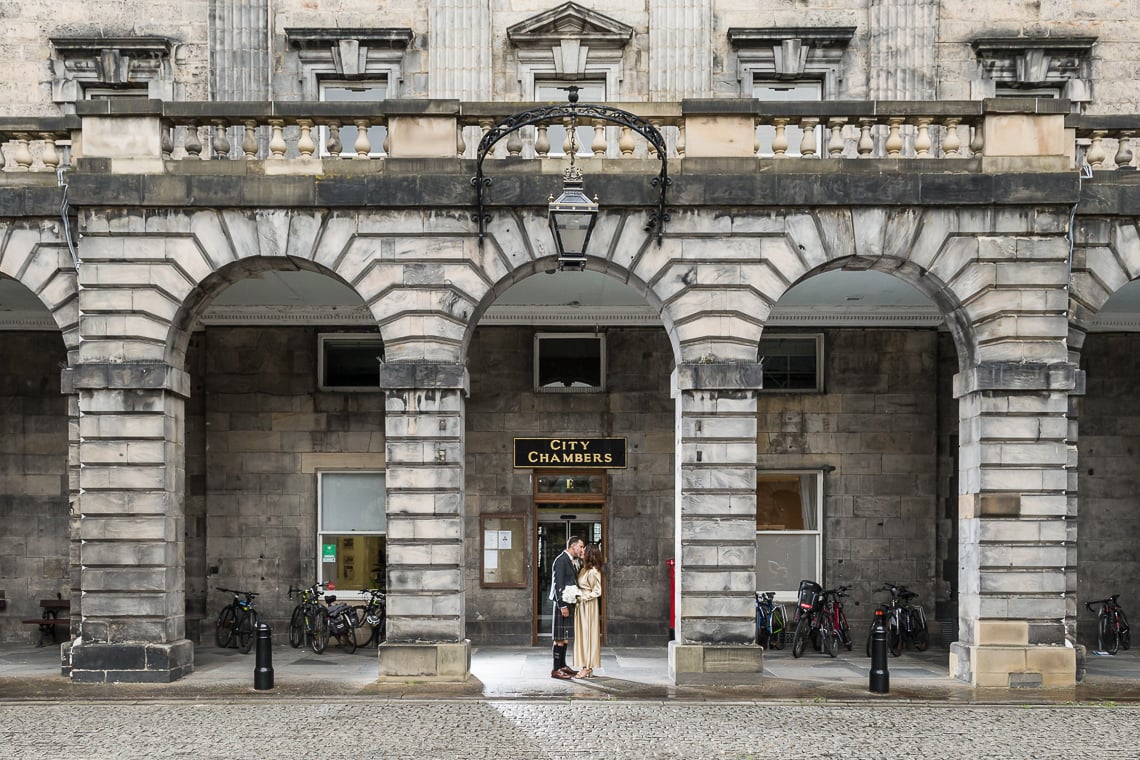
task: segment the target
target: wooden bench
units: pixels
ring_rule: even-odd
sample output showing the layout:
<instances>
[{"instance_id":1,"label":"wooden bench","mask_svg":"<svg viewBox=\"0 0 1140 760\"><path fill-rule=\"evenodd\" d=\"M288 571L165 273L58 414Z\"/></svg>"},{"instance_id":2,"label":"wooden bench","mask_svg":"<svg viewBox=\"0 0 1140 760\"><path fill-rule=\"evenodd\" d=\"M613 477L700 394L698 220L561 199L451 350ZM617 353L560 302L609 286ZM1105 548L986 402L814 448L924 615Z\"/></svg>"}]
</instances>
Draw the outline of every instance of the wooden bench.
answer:
<instances>
[{"instance_id":1,"label":"wooden bench","mask_svg":"<svg viewBox=\"0 0 1140 760\"><path fill-rule=\"evenodd\" d=\"M60 627L65 629L64 633L67 633L66 628L70 626L70 601L61 599L46 599L39 602L43 611L40 618L23 619L21 623L38 626L40 635L37 647L43 647L45 643L45 637L50 635L53 644L59 644L59 633ZM59 616L64 613L63 617Z\"/></svg>"}]
</instances>

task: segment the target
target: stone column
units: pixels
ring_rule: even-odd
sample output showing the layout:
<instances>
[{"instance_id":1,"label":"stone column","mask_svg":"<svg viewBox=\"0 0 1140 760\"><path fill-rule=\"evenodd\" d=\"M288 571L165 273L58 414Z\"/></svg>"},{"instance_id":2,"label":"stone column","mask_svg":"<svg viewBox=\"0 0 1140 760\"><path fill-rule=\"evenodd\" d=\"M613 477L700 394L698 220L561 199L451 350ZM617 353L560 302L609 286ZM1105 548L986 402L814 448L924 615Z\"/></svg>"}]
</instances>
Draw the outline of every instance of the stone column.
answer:
<instances>
[{"instance_id":1,"label":"stone column","mask_svg":"<svg viewBox=\"0 0 1140 760\"><path fill-rule=\"evenodd\" d=\"M70 648L71 680L89 682L170 682L193 670L193 645L185 636L184 553L184 401L190 390L188 374L163 363L78 364L70 374L68 391L78 395L79 519L79 587L83 590L79 623L81 642Z\"/></svg>"},{"instance_id":2,"label":"stone column","mask_svg":"<svg viewBox=\"0 0 1140 760\"><path fill-rule=\"evenodd\" d=\"M1070 448L1068 411L1070 395L1083 389L1083 375L1068 363L988 362L955 376L955 395L960 399L960 562L959 641L951 645L950 670L955 677L981 687L1070 687L1075 684L1076 653L1070 636L1075 618L1069 579L1075 566L1075 519L1068 492Z\"/></svg>"},{"instance_id":3,"label":"stone column","mask_svg":"<svg viewBox=\"0 0 1140 760\"><path fill-rule=\"evenodd\" d=\"M690 97L708 97L712 91L711 73L713 69L712 38L712 4L707 0L656 0L648 4L649 16L648 32L649 36L649 100L672 101Z\"/></svg>"},{"instance_id":4,"label":"stone column","mask_svg":"<svg viewBox=\"0 0 1140 760\"><path fill-rule=\"evenodd\" d=\"M451 98L469 101L492 100L492 16L488 0L443 0L429 4L429 97L434 98Z\"/></svg>"},{"instance_id":5,"label":"stone column","mask_svg":"<svg viewBox=\"0 0 1140 760\"><path fill-rule=\"evenodd\" d=\"M677 493L676 518L676 607L678 611L675 640L669 644L669 672L676 683L754 684L763 670L762 649L754 645L755 533L757 444L757 392L763 377L759 363L682 364L675 370Z\"/></svg>"},{"instance_id":6,"label":"stone column","mask_svg":"<svg viewBox=\"0 0 1140 760\"><path fill-rule=\"evenodd\" d=\"M938 0L873 0L869 8L869 36L872 79L869 83L869 98L879 100L927 100L936 98L937 76L935 55L938 39Z\"/></svg>"},{"instance_id":7,"label":"stone column","mask_svg":"<svg viewBox=\"0 0 1140 760\"><path fill-rule=\"evenodd\" d=\"M465 681L470 671L470 647L465 635L463 527L464 523L464 398L470 388L466 368L461 364L418 362L391 362L380 365L380 386L386 393L387 587L387 641L379 646L379 680L418 680Z\"/></svg>"}]
</instances>

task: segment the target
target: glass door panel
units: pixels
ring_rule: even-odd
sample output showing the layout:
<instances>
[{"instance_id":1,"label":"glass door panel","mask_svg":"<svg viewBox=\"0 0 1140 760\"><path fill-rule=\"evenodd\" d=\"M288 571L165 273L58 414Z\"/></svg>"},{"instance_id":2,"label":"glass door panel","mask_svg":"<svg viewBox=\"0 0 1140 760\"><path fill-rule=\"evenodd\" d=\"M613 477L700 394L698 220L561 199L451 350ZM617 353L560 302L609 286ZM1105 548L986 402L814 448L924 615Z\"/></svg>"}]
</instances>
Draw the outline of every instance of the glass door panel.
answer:
<instances>
[{"instance_id":1,"label":"glass door panel","mask_svg":"<svg viewBox=\"0 0 1140 760\"><path fill-rule=\"evenodd\" d=\"M534 642L550 641L552 624L553 604L549 599L552 563L559 553L563 551L570 536L578 536L588 543L597 543L602 549L604 554L602 509L600 504L596 506L574 503L570 504L537 504L537 530L534 556L536 557L534 586L536 590Z\"/></svg>"}]
</instances>

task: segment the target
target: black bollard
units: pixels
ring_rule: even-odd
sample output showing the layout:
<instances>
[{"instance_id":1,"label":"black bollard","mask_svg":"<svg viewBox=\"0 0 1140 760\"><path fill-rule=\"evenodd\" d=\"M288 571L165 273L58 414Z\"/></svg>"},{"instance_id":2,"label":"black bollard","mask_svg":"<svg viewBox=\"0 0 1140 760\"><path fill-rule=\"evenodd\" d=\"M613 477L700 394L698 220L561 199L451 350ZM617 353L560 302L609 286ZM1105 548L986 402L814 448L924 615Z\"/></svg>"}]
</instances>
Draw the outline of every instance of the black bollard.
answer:
<instances>
[{"instance_id":1,"label":"black bollard","mask_svg":"<svg viewBox=\"0 0 1140 760\"><path fill-rule=\"evenodd\" d=\"M889 694L889 673L887 663L887 635L883 617L883 609L876 610L870 635L871 665L869 680L869 690L873 693Z\"/></svg>"},{"instance_id":2,"label":"black bollard","mask_svg":"<svg viewBox=\"0 0 1140 760\"><path fill-rule=\"evenodd\" d=\"M254 674L254 690L268 690L274 688L274 673L272 663L272 632L270 626L262 622L258 627L256 645L256 658Z\"/></svg>"}]
</instances>

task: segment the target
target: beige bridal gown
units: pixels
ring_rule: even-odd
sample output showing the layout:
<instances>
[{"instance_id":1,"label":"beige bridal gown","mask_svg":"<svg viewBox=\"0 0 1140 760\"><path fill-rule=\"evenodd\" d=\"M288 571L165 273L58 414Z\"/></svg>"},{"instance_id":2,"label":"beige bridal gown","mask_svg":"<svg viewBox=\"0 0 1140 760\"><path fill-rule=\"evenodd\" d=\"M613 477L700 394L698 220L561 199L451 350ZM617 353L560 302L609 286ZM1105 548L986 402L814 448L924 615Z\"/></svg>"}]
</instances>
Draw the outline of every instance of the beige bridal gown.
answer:
<instances>
[{"instance_id":1,"label":"beige bridal gown","mask_svg":"<svg viewBox=\"0 0 1140 760\"><path fill-rule=\"evenodd\" d=\"M581 593L575 611L575 631L573 656L574 668L600 668L600 598L602 591L602 576L597 568L587 568L578 575L578 586Z\"/></svg>"}]
</instances>

